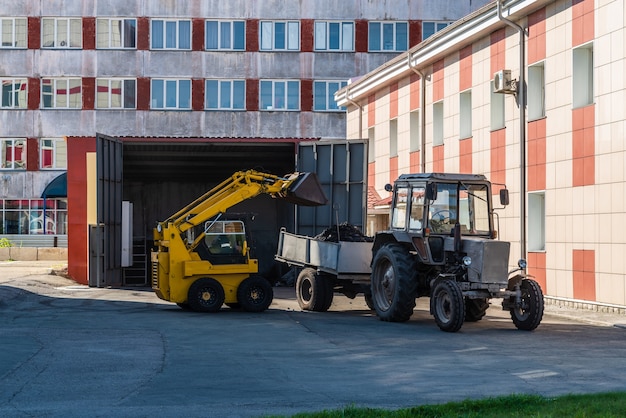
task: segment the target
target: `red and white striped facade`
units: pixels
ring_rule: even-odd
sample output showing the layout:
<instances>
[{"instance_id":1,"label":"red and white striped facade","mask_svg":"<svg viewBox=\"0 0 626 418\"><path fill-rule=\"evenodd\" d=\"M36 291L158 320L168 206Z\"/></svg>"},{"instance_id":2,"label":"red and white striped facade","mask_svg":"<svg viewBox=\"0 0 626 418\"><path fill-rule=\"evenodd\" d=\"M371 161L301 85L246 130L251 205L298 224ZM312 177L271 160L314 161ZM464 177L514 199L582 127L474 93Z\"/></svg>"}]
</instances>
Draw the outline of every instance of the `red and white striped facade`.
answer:
<instances>
[{"instance_id":1,"label":"red and white striped facade","mask_svg":"<svg viewBox=\"0 0 626 418\"><path fill-rule=\"evenodd\" d=\"M626 311L626 144L624 140L626 124L626 5L620 0L504 0L499 17L497 2L493 2L449 28L342 89L335 95L340 104L348 107L347 138L370 137L369 180L380 196L385 197L384 185L403 173L426 171L441 172L483 173L493 182L506 184L511 193L511 204L499 212L500 238L512 242L510 263L515 264L519 254L527 256L530 274L534 274L548 298ZM527 98L523 116L518 105L519 94L492 94L494 72L510 69L513 80L520 81L520 67L525 79ZM498 103L503 104L504 124L493 127ZM523 45L518 27L524 30ZM525 53L521 63L520 44ZM469 122L472 132L464 134ZM591 100L583 99L588 90ZM419 136L419 147L413 142Z\"/></svg>"}]
</instances>

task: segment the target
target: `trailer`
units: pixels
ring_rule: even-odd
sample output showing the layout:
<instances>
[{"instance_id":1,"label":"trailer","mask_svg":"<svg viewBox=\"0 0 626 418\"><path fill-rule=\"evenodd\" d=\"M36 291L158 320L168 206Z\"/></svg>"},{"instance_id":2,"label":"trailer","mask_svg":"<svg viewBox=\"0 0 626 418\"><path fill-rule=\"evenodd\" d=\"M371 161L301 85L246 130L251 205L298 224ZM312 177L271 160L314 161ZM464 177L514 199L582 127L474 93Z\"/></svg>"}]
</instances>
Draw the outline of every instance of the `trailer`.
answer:
<instances>
[{"instance_id":1,"label":"trailer","mask_svg":"<svg viewBox=\"0 0 626 418\"><path fill-rule=\"evenodd\" d=\"M312 237L293 234L288 232L283 228L280 232L276 260L300 269L295 286L297 299L301 309L322 312L327 311L331 304L335 292L341 293L352 299L359 293L364 293L367 304L371 308L371 298L370 283L372 251L373 242L367 241L363 242L341 241L337 242L325 241Z\"/></svg>"}]
</instances>

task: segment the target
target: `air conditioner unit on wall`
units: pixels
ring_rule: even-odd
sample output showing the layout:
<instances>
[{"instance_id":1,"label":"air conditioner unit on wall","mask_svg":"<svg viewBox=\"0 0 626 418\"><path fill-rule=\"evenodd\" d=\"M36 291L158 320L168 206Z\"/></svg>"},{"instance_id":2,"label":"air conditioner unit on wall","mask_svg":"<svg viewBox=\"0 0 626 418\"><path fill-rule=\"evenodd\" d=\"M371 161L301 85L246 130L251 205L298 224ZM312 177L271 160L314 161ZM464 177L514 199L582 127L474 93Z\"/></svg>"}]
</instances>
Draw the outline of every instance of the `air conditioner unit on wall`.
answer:
<instances>
[{"instance_id":1,"label":"air conditioner unit on wall","mask_svg":"<svg viewBox=\"0 0 626 418\"><path fill-rule=\"evenodd\" d=\"M511 80L511 70L501 70L494 73L493 84L493 88L495 93L516 93L516 80Z\"/></svg>"}]
</instances>

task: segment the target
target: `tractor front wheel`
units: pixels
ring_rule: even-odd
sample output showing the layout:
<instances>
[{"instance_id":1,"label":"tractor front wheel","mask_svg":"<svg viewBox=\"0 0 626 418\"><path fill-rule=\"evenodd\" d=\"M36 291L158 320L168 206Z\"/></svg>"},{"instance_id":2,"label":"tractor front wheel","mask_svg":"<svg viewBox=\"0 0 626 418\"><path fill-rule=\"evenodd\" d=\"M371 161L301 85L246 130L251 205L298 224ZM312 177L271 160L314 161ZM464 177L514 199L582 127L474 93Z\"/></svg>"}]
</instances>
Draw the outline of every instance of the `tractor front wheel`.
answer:
<instances>
[{"instance_id":1,"label":"tractor front wheel","mask_svg":"<svg viewBox=\"0 0 626 418\"><path fill-rule=\"evenodd\" d=\"M431 298L431 312L434 316L436 322L440 329L447 332L456 332L462 327L465 317L465 301L461 290L457 282L451 279L442 279L435 286Z\"/></svg>"},{"instance_id":2,"label":"tractor front wheel","mask_svg":"<svg viewBox=\"0 0 626 418\"><path fill-rule=\"evenodd\" d=\"M521 295L521 303L513 307L510 312L513 322L518 329L529 331L534 330L541 322L544 310L544 301L542 291L538 283L531 279L523 279L520 285Z\"/></svg>"}]
</instances>

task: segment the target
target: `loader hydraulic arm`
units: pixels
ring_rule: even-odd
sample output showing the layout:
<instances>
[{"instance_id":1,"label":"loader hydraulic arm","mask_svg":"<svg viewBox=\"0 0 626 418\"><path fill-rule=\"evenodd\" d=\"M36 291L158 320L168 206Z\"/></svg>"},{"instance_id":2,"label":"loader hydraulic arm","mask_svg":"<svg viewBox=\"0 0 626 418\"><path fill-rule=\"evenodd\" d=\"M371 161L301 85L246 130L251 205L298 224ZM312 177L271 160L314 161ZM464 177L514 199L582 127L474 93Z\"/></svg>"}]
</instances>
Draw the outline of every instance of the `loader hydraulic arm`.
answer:
<instances>
[{"instance_id":1,"label":"loader hydraulic arm","mask_svg":"<svg viewBox=\"0 0 626 418\"><path fill-rule=\"evenodd\" d=\"M168 218L163 224L171 224L182 233L224 212L229 208L245 200L253 198L261 194L267 194L275 198L279 198L297 204L309 206L326 205L327 200L314 173L293 173L282 177L252 170L237 172Z\"/></svg>"}]
</instances>

